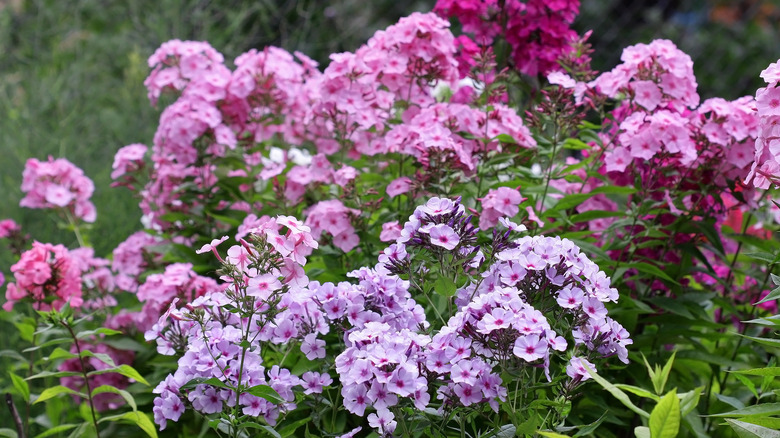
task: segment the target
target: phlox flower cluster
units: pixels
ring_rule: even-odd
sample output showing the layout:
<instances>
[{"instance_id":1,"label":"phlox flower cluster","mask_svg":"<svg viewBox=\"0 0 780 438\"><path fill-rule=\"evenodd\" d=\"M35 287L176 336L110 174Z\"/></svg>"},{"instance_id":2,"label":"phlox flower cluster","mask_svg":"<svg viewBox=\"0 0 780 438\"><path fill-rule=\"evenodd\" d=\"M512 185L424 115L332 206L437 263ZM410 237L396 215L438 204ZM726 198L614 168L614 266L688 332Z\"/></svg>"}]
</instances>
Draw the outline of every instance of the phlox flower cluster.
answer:
<instances>
[{"instance_id":1,"label":"phlox flower cluster","mask_svg":"<svg viewBox=\"0 0 780 438\"><path fill-rule=\"evenodd\" d=\"M95 310L112 308L118 304L114 296L115 286L115 277L108 265L112 263L105 259L94 256L94 249L89 247L82 247L70 251L70 255L81 273L81 279L84 291L82 309Z\"/></svg>"},{"instance_id":2,"label":"phlox flower cluster","mask_svg":"<svg viewBox=\"0 0 780 438\"><path fill-rule=\"evenodd\" d=\"M768 65L766 69L762 71L760 76L767 83L767 87L759 88L756 93L756 107L759 121L758 134L755 142L754 159L750 172L746 179L746 183L751 183L758 188L767 189L772 185L776 186L780 185L780 129L778 129L780 118L780 81L780 61Z\"/></svg>"},{"instance_id":3,"label":"phlox flower cluster","mask_svg":"<svg viewBox=\"0 0 780 438\"><path fill-rule=\"evenodd\" d=\"M524 199L518 190L505 187L500 187L496 189L490 189L485 197L481 198L482 210L479 219L479 228L484 229L493 228L501 218L512 218L519 213L519 205Z\"/></svg>"},{"instance_id":4,"label":"phlox flower cluster","mask_svg":"<svg viewBox=\"0 0 780 438\"><path fill-rule=\"evenodd\" d=\"M287 345L295 341L301 342L301 349L311 359L325 357L324 341L316 339L317 334L326 334L329 330L325 315L316 303L313 292L304 287L308 282L302 268L306 261L304 254L317 247L308 227L293 217L281 216L274 221L263 221L249 233L250 244L244 240L228 249L223 259L217 248L227 238L217 239L201 248L198 253L213 252L223 263L221 278L224 282L217 291L210 291L182 308L177 308L177 298L146 334L147 340L155 339L161 354L180 355L176 372L165 379L154 391L158 396L154 402L155 421L164 429L168 420L178 421L186 406L203 414L246 415L263 418L270 424L274 424L280 414L296 408L293 387L302 386L306 394L318 393L333 380L326 374L309 372L300 377L277 365L267 368L263 365L263 344ZM258 385L267 385L274 389L285 402L277 405L247 390ZM201 384L184 385L193 380L215 378L230 389ZM280 234L280 227L287 227L287 233Z\"/></svg>"},{"instance_id":5,"label":"phlox flower cluster","mask_svg":"<svg viewBox=\"0 0 780 438\"><path fill-rule=\"evenodd\" d=\"M113 251L113 256L111 268L116 273L115 278L116 286L122 290L135 293L139 285L139 277L146 271L155 264L155 256L149 250L160 243L160 239L155 237L148 233L143 231L139 231L132 234L117 246Z\"/></svg>"},{"instance_id":6,"label":"phlox flower cluster","mask_svg":"<svg viewBox=\"0 0 780 438\"><path fill-rule=\"evenodd\" d=\"M336 367L342 386L343 404L347 411L360 416L364 416L368 407L372 407L377 411L368 415L369 424L383 436L390 436L396 428L395 416L389 409L399 404L399 399L409 398L418 410L424 410L430 401L427 379L421 374L424 357L423 352L424 348L430 341L429 336L406 329L398 330L383 322L367 322L362 329L352 331L347 338L347 347L336 359Z\"/></svg>"},{"instance_id":7,"label":"phlox flower cluster","mask_svg":"<svg viewBox=\"0 0 780 438\"><path fill-rule=\"evenodd\" d=\"M90 223L96 220L96 209L90 199L94 191L94 184L83 172L82 170L63 158L55 159L49 157L48 161L40 161L36 159L27 160L23 173L23 178L21 189L26 195L20 202L20 206L29 208L64 209L76 218Z\"/></svg>"},{"instance_id":8,"label":"phlox flower cluster","mask_svg":"<svg viewBox=\"0 0 780 438\"><path fill-rule=\"evenodd\" d=\"M331 161L394 153L412 155L429 173L445 167L472 174L482 156L489 151L500 151L503 145L495 138L503 133L522 147L531 148L537 144L515 111L498 102L488 112L465 104L436 103L434 86L454 86L460 77L456 55L458 43L448 28L450 23L434 14L415 13L373 36L354 53L334 54L328 67L320 73L315 62L300 53L292 54L274 47L247 52L236 58L234 72L225 67L223 57L206 43L174 40L164 44L148 61L153 70L146 82L153 104L162 93L171 91L179 97L163 111L151 151L150 177L140 193L145 222L158 231L187 227L192 222L186 214L204 207L248 211L254 207L244 200L211 202L221 176L245 178L239 191L250 192L272 186L278 201L293 205L303 201L306 191L345 192L364 169ZM326 230L333 238L333 245L347 252L360 242L348 221L356 210L327 199L305 211L315 236ZM144 145L131 145L122 149L115 159L114 176L132 189L143 164ZM386 190L393 197L411 188L400 179ZM336 223L327 228L320 218L335 212ZM225 156L236 156L240 160L220 161Z\"/></svg>"},{"instance_id":9,"label":"phlox flower cluster","mask_svg":"<svg viewBox=\"0 0 780 438\"><path fill-rule=\"evenodd\" d=\"M144 332L150 329L164 311L174 299L178 298L184 303L190 303L203 296L217 291L221 289L215 280L199 275L193 271L193 265L189 263L174 263L165 267L164 272L149 275L144 283L138 287L136 294L137 298L143 305L142 310L133 316L133 324L139 331Z\"/></svg>"},{"instance_id":10,"label":"phlox flower cluster","mask_svg":"<svg viewBox=\"0 0 780 438\"><path fill-rule=\"evenodd\" d=\"M459 200L433 198L417 208L404 226L398 239L384 251L374 269L362 269L351 274L361 279L359 286L310 283L332 326L345 328L346 349L335 359L345 407L354 414L368 417L370 423L380 434L390 435L396 426L393 406L407 404L424 411L435 395L442 410L485 403L496 411L509 394L500 375L509 370L516 372L531 368L542 368L548 379L566 372L570 379L566 387L572 389L590 376L585 367L595 370L595 360L615 356L627 364L627 346L632 343L626 330L607 315L605 303L617 301L618 291L611 287L609 278L569 240L537 236L511 240L511 233L524 231L524 227L502 217L499 221L508 231L494 232L489 252L491 263L485 264L485 256L474 240L475 229ZM424 252L451 254L453 264L461 265L469 280L456 291L454 312L439 329L431 332L424 314L406 289L431 270L419 255ZM498 198L520 194L496 190L493 194ZM446 257L433 257L446 266Z\"/></svg>"},{"instance_id":11,"label":"phlox flower cluster","mask_svg":"<svg viewBox=\"0 0 780 438\"><path fill-rule=\"evenodd\" d=\"M333 245L345 252L348 252L356 247L359 243L359 239L352 224L352 218L359 215L360 211L346 207L340 200L327 200L321 201L306 210L307 217L305 223L307 226L311 227L313 239L320 240L323 231L329 233L332 237Z\"/></svg>"},{"instance_id":12,"label":"phlox flower cluster","mask_svg":"<svg viewBox=\"0 0 780 438\"><path fill-rule=\"evenodd\" d=\"M67 302L72 307L77 308L83 304L81 271L78 260L62 245L55 245L34 241L31 248L22 254L20 260L11 267L15 282L9 282L7 286L5 303L3 309L10 312L16 302L29 297L37 310L47 310L52 307L59 309Z\"/></svg>"},{"instance_id":13,"label":"phlox flower cluster","mask_svg":"<svg viewBox=\"0 0 780 438\"><path fill-rule=\"evenodd\" d=\"M412 330L428 326L423 309L411 296L409 289L409 282L391 274L381 264L373 269L364 267L347 274L349 277L358 279L358 284L343 282L336 284L327 282L322 284L315 281L309 282L308 289L314 293L314 297L331 325L339 327L348 332L363 328L367 323L374 322L386 324L393 330Z\"/></svg>"},{"instance_id":14,"label":"phlox flower cluster","mask_svg":"<svg viewBox=\"0 0 780 438\"><path fill-rule=\"evenodd\" d=\"M516 68L522 73L533 76L561 69L558 61L573 50L572 44L577 38L577 33L570 27L579 12L580 0L529 0L525 1L515 0L438 0L433 10L444 17L455 17L462 25L464 32L472 33L476 42L483 45L490 45L496 37L503 37L512 49L511 57Z\"/></svg>"}]
</instances>

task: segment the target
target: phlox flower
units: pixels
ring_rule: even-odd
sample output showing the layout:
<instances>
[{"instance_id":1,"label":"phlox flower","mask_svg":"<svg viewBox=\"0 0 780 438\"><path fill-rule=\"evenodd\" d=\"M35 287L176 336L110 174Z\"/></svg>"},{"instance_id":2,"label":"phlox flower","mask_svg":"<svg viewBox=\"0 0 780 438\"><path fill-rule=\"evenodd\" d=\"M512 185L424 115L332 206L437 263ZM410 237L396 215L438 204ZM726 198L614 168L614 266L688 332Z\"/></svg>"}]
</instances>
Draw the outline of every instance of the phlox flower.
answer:
<instances>
[{"instance_id":1,"label":"phlox flower","mask_svg":"<svg viewBox=\"0 0 780 438\"><path fill-rule=\"evenodd\" d=\"M568 376L574 380L584 381L590 379L591 377L586 368L586 367L594 371L596 370L595 365L584 358L578 357L572 357L569 362L566 368L566 372Z\"/></svg>"},{"instance_id":2,"label":"phlox flower","mask_svg":"<svg viewBox=\"0 0 780 438\"><path fill-rule=\"evenodd\" d=\"M547 344L546 339L536 334L531 334L529 335L519 337L516 341L513 348L513 353L517 356L529 362L532 362L547 356Z\"/></svg>"},{"instance_id":3,"label":"phlox flower","mask_svg":"<svg viewBox=\"0 0 780 438\"><path fill-rule=\"evenodd\" d=\"M332 378L327 374L323 374L315 372L305 372L301 378L303 382L304 394L322 393L323 387L326 387L333 383Z\"/></svg>"},{"instance_id":4,"label":"phlox flower","mask_svg":"<svg viewBox=\"0 0 780 438\"><path fill-rule=\"evenodd\" d=\"M310 360L314 360L318 358L324 358L326 355L325 344L326 344L324 340L316 339L316 333L312 333L305 336L301 344L301 352Z\"/></svg>"},{"instance_id":5,"label":"phlox flower","mask_svg":"<svg viewBox=\"0 0 780 438\"><path fill-rule=\"evenodd\" d=\"M196 254L202 254L210 251L214 252L217 257L221 259L221 258L217 252L217 246L223 242L228 239L228 236L224 236L218 239L214 239L208 244L204 244L200 249L196 250Z\"/></svg>"},{"instance_id":6,"label":"phlox flower","mask_svg":"<svg viewBox=\"0 0 780 438\"><path fill-rule=\"evenodd\" d=\"M380 409L375 413L373 413L368 416L369 425L377 430L380 434L387 435L392 434L396 427L397 423L394 419L393 413L387 409Z\"/></svg>"},{"instance_id":7,"label":"phlox flower","mask_svg":"<svg viewBox=\"0 0 780 438\"><path fill-rule=\"evenodd\" d=\"M399 177L391 182L387 187L386 191L390 198L393 198L401 194L406 193L410 190L411 184L411 180L407 177Z\"/></svg>"},{"instance_id":8,"label":"phlox flower","mask_svg":"<svg viewBox=\"0 0 780 438\"><path fill-rule=\"evenodd\" d=\"M431 227L427 230L432 244L448 250L452 250L457 246L460 241L460 238L451 227L445 224L438 224Z\"/></svg>"}]
</instances>

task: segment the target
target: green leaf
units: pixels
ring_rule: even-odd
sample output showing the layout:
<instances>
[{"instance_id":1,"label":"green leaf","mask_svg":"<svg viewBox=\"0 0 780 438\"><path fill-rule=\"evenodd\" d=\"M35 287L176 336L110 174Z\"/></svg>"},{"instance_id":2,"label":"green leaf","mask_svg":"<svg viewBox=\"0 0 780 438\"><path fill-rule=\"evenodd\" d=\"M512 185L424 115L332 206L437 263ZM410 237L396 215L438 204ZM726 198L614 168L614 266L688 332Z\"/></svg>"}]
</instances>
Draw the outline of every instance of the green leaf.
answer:
<instances>
[{"instance_id":1,"label":"green leaf","mask_svg":"<svg viewBox=\"0 0 780 438\"><path fill-rule=\"evenodd\" d=\"M113 422L122 421L133 423L143 430L150 438L158 438L156 427L154 424L146 414L139 412L125 412L127 413L102 418L98 420L98 423L109 421Z\"/></svg>"},{"instance_id":2,"label":"green leaf","mask_svg":"<svg viewBox=\"0 0 780 438\"><path fill-rule=\"evenodd\" d=\"M651 433L649 428L645 426L638 426L634 428L635 437L638 438L651 438Z\"/></svg>"},{"instance_id":3,"label":"green leaf","mask_svg":"<svg viewBox=\"0 0 780 438\"><path fill-rule=\"evenodd\" d=\"M741 382L744 386L748 388L757 400L759 397L759 395L756 389L756 387L755 383L750 380L749 378L744 375L740 374L734 374L734 377Z\"/></svg>"},{"instance_id":4,"label":"green leaf","mask_svg":"<svg viewBox=\"0 0 780 438\"><path fill-rule=\"evenodd\" d=\"M89 350L81 350L81 357L93 357L108 365L111 367L117 367L113 360L108 354L102 353L96 353Z\"/></svg>"},{"instance_id":5,"label":"green leaf","mask_svg":"<svg viewBox=\"0 0 780 438\"><path fill-rule=\"evenodd\" d=\"M780 433L779 431L733 419L726 419L726 421L740 438L780 438Z\"/></svg>"},{"instance_id":6,"label":"green leaf","mask_svg":"<svg viewBox=\"0 0 780 438\"><path fill-rule=\"evenodd\" d=\"M627 394L600 376L586 365L584 365L591 377L618 400L631 410L645 418L649 418L650 414L633 404Z\"/></svg>"},{"instance_id":7,"label":"green leaf","mask_svg":"<svg viewBox=\"0 0 780 438\"><path fill-rule=\"evenodd\" d=\"M631 263L627 263L623 265L624 267L633 268L642 273L649 274L658 277L674 284L678 284L675 280L670 277L663 271L659 268L653 265L643 262L635 262Z\"/></svg>"},{"instance_id":8,"label":"green leaf","mask_svg":"<svg viewBox=\"0 0 780 438\"><path fill-rule=\"evenodd\" d=\"M746 375L761 376L774 376L772 377L780 376L780 367L771 367L767 368L762 368L743 370L732 370L728 372L736 374Z\"/></svg>"},{"instance_id":9,"label":"green leaf","mask_svg":"<svg viewBox=\"0 0 780 438\"><path fill-rule=\"evenodd\" d=\"M132 367L128 365L124 364L119 366L105 369L92 371L87 373L88 376L110 373L117 373L134 380L147 386L150 386L148 382Z\"/></svg>"},{"instance_id":10,"label":"green leaf","mask_svg":"<svg viewBox=\"0 0 780 438\"><path fill-rule=\"evenodd\" d=\"M704 386L701 386L685 393L678 394L678 398L680 398L680 404L681 418L686 416L697 407L700 398L704 389Z\"/></svg>"},{"instance_id":11,"label":"green leaf","mask_svg":"<svg viewBox=\"0 0 780 438\"><path fill-rule=\"evenodd\" d=\"M61 433L72 429L81 425L79 424L63 424L51 428L35 436L34 438L43 438Z\"/></svg>"},{"instance_id":12,"label":"green leaf","mask_svg":"<svg viewBox=\"0 0 780 438\"><path fill-rule=\"evenodd\" d=\"M0 437L9 438L18 438L18 435L16 431L8 428L0 428Z\"/></svg>"},{"instance_id":13,"label":"green leaf","mask_svg":"<svg viewBox=\"0 0 780 438\"><path fill-rule=\"evenodd\" d=\"M60 385L56 385L58 386L51 387L44 390L35 401L33 404L37 404L38 403L59 395L64 394L75 395L86 399L87 395L73 390L67 387Z\"/></svg>"},{"instance_id":14,"label":"green leaf","mask_svg":"<svg viewBox=\"0 0 780 438\"><path fill-rule=\"evenodd\" d=\"M10 376L14 387L19 393L23 398L25 402L29 403L30 399L30 392L28 383L24 379L10 371L9 372Z\"/></svg>"},{"instance_id":15,"label":"green leaf","mask_svg":"<svg viewBox=\"0 0 780 438\"><path fill-rule=\"evenodd\" d=\"M203 384L212 386L232 390L236 389L230 386L229 386L214 376L210 378L195 378L187 382L181 386L181 389L192 389L199 385Z\"/></svg>"},{"instance_id":16,"label":"green leaf","mask_svg":"<svg viewBox=\"0 0 780 438\"><path fill-rule=\"evenodd\" d=\"M753 304L754 305L762 304L762 303L780 298L780 288L776 288L770 292L766 297L759 301Z\"/></svg>"},{"instance_id":17,"label":"green leaf","mask_svg":"<svg viewBox=\"0 0 780 438\"><path fill-rule=\"evenodd\" d=\"M656 406L650 414L649 424L650 434L652 438L676 438L679 431L680 423L680 404L675 389L666 394Z\"/></svg>"},{"instance_id":18,"label":"green leaf","mask_svg":"<svg viewBox=\"0 0 780 438\"><path fill-rule=\"evenodd\" d=\"M123 332L107 328L97 328L99 329L83 331L78 333L77 336L78 339L82 339L96 335L103 335L110 336L120 334Z\"/></svg>"},{"instance_id":19,"label":"green leaf","mask_svg":"<svg viewBox=\"0 0 780 438\"><path fill-rule=\"evenodd\" d=\"M665 387L676 355L676 351L675 351L664 366L658 378L658 385L656 386L656 390L659 395L663 392ZM654 381L654 386L656 383Z\"/></svg>"},{"instance_id":20,"label":"green leaf","mask_svg":"<svg viewBox=\"0 0 780 438\"><path fill-rule=\"evenodd\" d=\"M78 357L78 355L69 351L63 349L59 347L56 347L49 356L48 360L69 359Z\"/></svg>"},{"instance_id":21,"label":"green leaf","mask_svg":"<svg viewBox=\"0 0 780 438\"><path fill-rule=\"evenodd\" d=\"M597 428L601 425L603 421L607 418L608 412L604 412L604 414L595 421L591 423L586 425L579 426L579 431L573 436L576 437L585 436L589 436L593 434Z\"/></svg>"},{"instance_id":22,"label":"green leaf","mask_svg":"<svg viewBox=\"0 0 780 438\"><path fill-rule=\"evenodd\" d=\"M33 324L21 322L13 322L19 332L21 337L24 341L32 343L36 327Z\"/></svg>"},{"instance_id":23,"label":"green leaf","mask_svg":"<svg viewBox=\"0 0 780 438\"><path fill-rule=\"evenodd\" d=\"M739 335L763 345L770 346L768 347L780 348L780 339L771 339Z\"/></svg>"},{"instance_id":24,"label":"green leaf","mask_svg":"<svg viewBox=\"0 0 780 438\"><path fill-rule=\"evenodd\" d=\"M260 397L272 403L277 404L284 402L284 399L271 387L267 385L257 385L252 387L247 388L245 392L255 396Z\"/></svg>"},{"instance_id":25,"label":"green leaf","mask_svg":"<svg viewBox=\"0 0 780 438\"><path fill-rule=\"evenodd\" d=\"M451 279L444 275L439 275L434 285L434 290L440 295L446 297L450 297L455 295L457 288L456 284Z\"/></svg>"},{"instance_id":26,"label":"green leaf","mask_svg":"<svg viewBox=\"0 0 780 438\"><path fill-rule=\"evenodd\" d=\"M285 425L278 431L282 438L285 438L294 435L295 431L302 426L307 424L311 421L311 417L306 417L306 418L299 420L287 425Z\"/></svg>"},{"instance_id":27,"label":"green leaf","mask_svg":"<svg viewBox=\"0 0 780 438\"><path fill-rule=\"evenodd\" d=\"M102 385L92 390L92 395L93 397L99 394L104 393L113 393L119 395L126 401L133 411L137 411L137 406L135 401L132 395L128 392L124 390L116 388L112 386L108 385Z\"/></svg>"},{"instance_id":28,"label":"green leaf","mask_svg":"<svg viewBox=\"0 0 780 438\"><path fill-rule=\"evenodd\" d=\"M711 417L736 417L780 414L780 403L768 403L750 406L725 413L707 415Z\"/></svg>"},{"instance_id":29,"label":"green leaf","mask_svg":"<svg viewBox=\"0 0 780 438\"><path fill-rule=\"evenodd\" d=\"M49 377L58 378L62 377L79 376L83 374L81 372L71 371L62 371L54 372L48 371L44 371L28 377L24 380L31 380L41 378L47 378Z\"/></svg>"},{"instance_id":30,"label":"green leaf","mask_svg":"<svg viewBox=\"0 0 780 438\"><path fill-rule=\"evenodd\" d=\"M649 398L657 402L660 401L660 397L653 393L645 389L630 385L626 384L615 384L615 387L634 394L645 398Z\"/></svg>"},{"instance_id":31,"label":"green leaf","mask_svg":"<svg viewBox=\"0 0 780 438\"><path fill-rule=\"evenodd\" d=\"M550 431L537 431L536 433L542 436L549 438L569 438L569 436L567 435L562 434Z\"/></svg>"}]
</instances>

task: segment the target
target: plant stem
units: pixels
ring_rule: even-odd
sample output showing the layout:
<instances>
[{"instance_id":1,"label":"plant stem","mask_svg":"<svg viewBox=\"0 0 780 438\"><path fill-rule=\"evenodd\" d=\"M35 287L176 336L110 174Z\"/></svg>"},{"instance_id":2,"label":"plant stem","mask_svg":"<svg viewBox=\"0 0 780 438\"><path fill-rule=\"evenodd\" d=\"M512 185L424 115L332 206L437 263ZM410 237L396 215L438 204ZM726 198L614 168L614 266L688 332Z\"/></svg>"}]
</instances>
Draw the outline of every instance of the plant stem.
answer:
<instances>
[{"instance_id":1,"label":"plant stem","mask_svg":"<svg viewBox=\"0 0 780 438\"><path fill-rule=\"evenodd\" d=\"M26 438L25 431L21 418L16 408L12 397L10 393L5 393L5 399L12 418L14 422L17 432L18 438Z\"/></svg>"},{"instance_id":2,"label":"plant stem","mask_svg":"<svg viewBox=\"0 0 780 438\"><path fill-rule=\"evenodd\" d=\"M60 323L68 330L74 342L79 359L81 370L85 383L87 396L90 407L91 415L97 438L100 438L100 435L97 421L96 414L87 372L86 367L80 346L77 338L72 328L65 320Z\"/></svg>"}]
</instances>

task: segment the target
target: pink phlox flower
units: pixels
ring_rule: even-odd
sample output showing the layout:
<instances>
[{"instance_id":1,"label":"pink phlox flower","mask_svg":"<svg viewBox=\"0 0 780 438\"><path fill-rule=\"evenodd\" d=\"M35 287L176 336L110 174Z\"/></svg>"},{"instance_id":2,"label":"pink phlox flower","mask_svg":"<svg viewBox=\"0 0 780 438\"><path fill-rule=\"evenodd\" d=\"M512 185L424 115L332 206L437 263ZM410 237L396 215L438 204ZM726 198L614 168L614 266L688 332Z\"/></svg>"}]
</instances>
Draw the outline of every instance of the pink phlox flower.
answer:
<instances>
[{"instance_id":1,"label":"pink phlox flower","mask_svg":"<svg viewBox=\"0 0 780 438\"><path fill-rule=\"evenodd\" d=\"M547 348L548 346L545 338L541 337L537 334L531 334L526 336L520 336L515 342L513 352L516 356L521 358L528 362L533 362L544 357L547 353Z\"/></svg>"},{"instance_id":2,"label":"pink phlox flower","mask_svg":"<svg viewBox=\"0 0 780 438\"><path fill-rule=\"evenodd\" d=\"M457 246L460 241L460 238L451 227L445 224L437 224L428 229L430 240L432 244L448 250L452 250Z\"/></svg>"},{"instance_id":3,"label":"pink phlox flower","mask_svg":"<svg viewBox=\"0 0 780 438\"><path fill-rule=\"evenodd\" d=\"M305 336L300 348L302 353L310 360L314 360L319 358L323 358L326 356L325 341L317 338L315 333L312 333Z\"/></svg>"}]
</instances>

